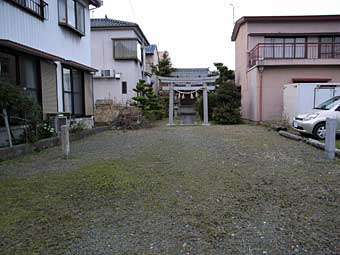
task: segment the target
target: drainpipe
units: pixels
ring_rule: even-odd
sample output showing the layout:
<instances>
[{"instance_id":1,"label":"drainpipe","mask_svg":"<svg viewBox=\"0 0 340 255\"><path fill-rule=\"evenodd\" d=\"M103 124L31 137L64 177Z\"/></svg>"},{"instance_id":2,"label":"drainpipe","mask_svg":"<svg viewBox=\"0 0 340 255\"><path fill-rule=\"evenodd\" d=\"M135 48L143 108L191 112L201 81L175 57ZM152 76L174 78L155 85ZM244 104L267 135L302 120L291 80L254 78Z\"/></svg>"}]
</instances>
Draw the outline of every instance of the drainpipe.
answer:
<instances>
[{"instance_id":1,"label":"drainpipe","mask_svg":"<svg viewBox=\"0 0 340 255\"><path fill-rule=\"evenodd\" d=\"M259 122L262 122L262 118L263 104L263 76L264 66L259 66L258 69L260 73L259 92L258 90L259 94L258 109Z\"/></svg>"}]
</instances>

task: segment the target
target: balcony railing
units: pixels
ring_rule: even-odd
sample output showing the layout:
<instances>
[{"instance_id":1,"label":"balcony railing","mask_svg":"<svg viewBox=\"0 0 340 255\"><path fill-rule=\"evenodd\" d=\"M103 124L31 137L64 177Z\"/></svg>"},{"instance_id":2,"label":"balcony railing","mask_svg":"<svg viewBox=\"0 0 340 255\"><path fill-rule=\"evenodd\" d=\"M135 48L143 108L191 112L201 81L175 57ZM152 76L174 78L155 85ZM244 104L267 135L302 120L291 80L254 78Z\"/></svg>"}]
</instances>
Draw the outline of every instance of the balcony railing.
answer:
<instances>
[{"instance_id":1,"label":"balcony railing","mask_svg":"<svg viewBox=\"0 0 340 255\"><path fill-rule=\"evenodd\" d=\"M17 6L34 15L42 19L48 19L48 5L45 1L41 0L6 0L9 2Z\"/></svg>"},{"instance_id":2,"label":"balcony railing","mask_svg":"<svg viewBox=\"0 0 340 255\"><path fill-rule=\"evenodd\" d=\"M255 47L248 53L248 66L249 68L262 63L266 60L278 60L301 59L340 59L340 42L335 43L260 43Z\"/></svg>"}]
</instances>

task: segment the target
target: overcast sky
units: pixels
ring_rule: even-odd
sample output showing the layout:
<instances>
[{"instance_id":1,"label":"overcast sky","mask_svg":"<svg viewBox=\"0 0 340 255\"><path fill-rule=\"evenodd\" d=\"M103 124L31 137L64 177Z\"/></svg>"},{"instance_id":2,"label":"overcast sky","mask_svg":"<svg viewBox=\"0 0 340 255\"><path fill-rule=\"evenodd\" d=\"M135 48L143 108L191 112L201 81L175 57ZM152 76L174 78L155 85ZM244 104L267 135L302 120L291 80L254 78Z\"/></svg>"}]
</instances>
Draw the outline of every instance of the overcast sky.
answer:
<instances>
[{"instance_id":1,"label":"overcast sky","mask_svg":"<svg viewBox=\"0 0 340 255\"><path fill-rule=\"evenodd\" d=\"M101 18L106 14L110 18L134 22L138 23L150 42L158 45L159 50L168 50L175 67L208 67L212 68L214 62L222 62L232 69L234 68L234 44L230 39L233 28L232 11L231 2L235 7L235 14L237 19L243 16L268 15L299 15L340 14L340 0L284 0L280 1L274 0L184 0L104 0L104 5L92 13L92 17Z\"/></svg>"}]
</instances>

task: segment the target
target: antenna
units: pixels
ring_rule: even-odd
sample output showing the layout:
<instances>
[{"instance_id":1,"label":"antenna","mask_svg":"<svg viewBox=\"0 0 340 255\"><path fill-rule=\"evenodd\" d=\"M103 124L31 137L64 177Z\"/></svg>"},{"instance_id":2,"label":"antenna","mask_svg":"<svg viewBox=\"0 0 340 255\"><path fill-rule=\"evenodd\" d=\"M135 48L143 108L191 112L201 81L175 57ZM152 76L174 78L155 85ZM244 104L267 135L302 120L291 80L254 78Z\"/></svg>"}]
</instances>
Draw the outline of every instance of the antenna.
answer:
<instances>
[{"instance_id":1,"label":"antenna","mask_svg":"<svg viewBox=\"0 0 340 255\"><path fill-rule=\"evenodd\" d=\"M232 6L233 12L233 24L235 24L235 5L231 3L228 5Z\"/></svg>"}]
</instances>

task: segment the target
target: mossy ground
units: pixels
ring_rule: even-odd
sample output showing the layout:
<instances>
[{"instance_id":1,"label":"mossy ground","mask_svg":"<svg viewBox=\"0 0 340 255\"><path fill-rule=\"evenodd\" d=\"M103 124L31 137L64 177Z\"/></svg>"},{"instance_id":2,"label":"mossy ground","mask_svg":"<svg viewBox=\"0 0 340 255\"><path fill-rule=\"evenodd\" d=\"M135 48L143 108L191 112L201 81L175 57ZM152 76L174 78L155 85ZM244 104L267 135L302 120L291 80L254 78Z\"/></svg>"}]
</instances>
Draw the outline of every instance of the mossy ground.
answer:
<instances>
[{"instance_id":1,"label":"mossy ground","mask_svg":"<svg viewBox=\"0 0 340 255\"><path fill-rule=\"evenodd\" d=\"M66 161L61 157L59 147L19 159L0 163L0 254L207 254L305 254L340 254L340 163L323 160L323 153L307 145L288 140L259 126L243 125L235 126L187 127L167 128L163 127L127 132L107 132L72 144L72 157Z\"/></svg>"}]
</instances>

